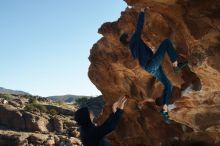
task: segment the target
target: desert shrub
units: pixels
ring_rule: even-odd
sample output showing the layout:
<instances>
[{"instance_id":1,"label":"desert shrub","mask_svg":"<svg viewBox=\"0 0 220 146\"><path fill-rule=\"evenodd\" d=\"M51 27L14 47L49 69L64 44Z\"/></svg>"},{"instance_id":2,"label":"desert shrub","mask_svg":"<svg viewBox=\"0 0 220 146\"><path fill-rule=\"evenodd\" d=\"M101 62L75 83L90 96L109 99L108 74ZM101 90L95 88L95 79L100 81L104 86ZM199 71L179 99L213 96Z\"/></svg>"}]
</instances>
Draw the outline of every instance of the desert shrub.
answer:
<instances>
[{"instance_id":1,"label":"desert shrub","mask_svg":"<svg viewBox=\"0 0 220 146\"><path fill-rule=\"evenodd\" d=\"M57 101L58 106L59 105L63 105L65 103L62 101Z\"/></svg>"},{"instance_id":2,"label":"desert shrub","mask_svg":"<svg viewBox=\"0 0 220 146\"><path fill-rule=\"evenodd\" d=\"M10 95L8 94L0 94L0 98L2 98L6 100L9 100L10 99Z\"/></svg>"},{"instance_id":3,"label":"desert shrub","mask_svg":"<svg viewBox=\"0 0 220 146\"><path fill-rule=\"evenodd\" d=\"M90 98L86 97L79 97L81 98L77 98L75 101L75 103L79 105L83 105L87 103L88 102Z\"/></svg>"},{"instance_id":4,"label":"desert shrub","mask_svg":"<svg viewBox=\"0 0 220 146\"><path fill-rule=\"evenodd\" d=\"M33 97L30 97L29 99L29 103L32 104L37 104L37 99Z\"/></svg>"},{"instance_id":5,"label":"desert shrub","mask_svg":"<svg viewBox=\"0 0 220 146\"><path fill-rule=\"evenodd\" d=\"M28 111L32 112L30 111L36 111L34 110L39 111L42 113L46 113L47 111L47 109L44 105L36 103L30 103L26 105L24 109L24 110Z\"/></svg>"},{"instance_id":6,"label":"desert shrub","mask_svg":"<svg viewBox=\"0 0 220 146\"><path fill-rule=\"evenodd\" d=\"M27 104L24 109L25 110L30 112L35 110L35 108L33 104Z\"/></svg>"},{"instance_id":7,"label":"desert shrub","mask_svg":"<svg viewBox=\"0 0 220 146\"><path fill-rule=\"evenodd\" d=\"M47 112L51 115L57 115L58 113L55 109L51 109Z\"/></svg>"},{"instance_id":8,"label":"desert shrub","mask_svg":"<svg viewBox=\"0 0 220 146\"><path fill-rule=\"evenodd\" d=\"M44 105L40 104L35 104L35 106L40 112L45 113L47 112L47 109Z\"/></svg>"},{"instance_id":9,"label":"desert shrub","mask_svg":"<svg viewBox=\"0 0 220 146\"><path fill-rule=\"evenodd\" d=\"M33 97L32 95L21 95L23 99L24 98L29 99Z\"/></svg>"}]
</instances>

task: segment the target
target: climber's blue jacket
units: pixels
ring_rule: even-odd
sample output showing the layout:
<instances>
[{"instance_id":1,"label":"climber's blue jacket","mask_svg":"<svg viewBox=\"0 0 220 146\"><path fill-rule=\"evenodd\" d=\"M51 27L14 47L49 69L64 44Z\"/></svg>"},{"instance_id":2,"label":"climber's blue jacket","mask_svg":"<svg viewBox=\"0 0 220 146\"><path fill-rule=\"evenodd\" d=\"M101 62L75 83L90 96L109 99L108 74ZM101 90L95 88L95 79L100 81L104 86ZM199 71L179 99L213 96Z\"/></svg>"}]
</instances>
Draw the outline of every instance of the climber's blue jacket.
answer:
<instances>
[{"instance_id":1,"label":"climber's blue jacket","mask_svg":"<svg viewBox=\"0 0 220 146\"><path fill-rule=\"evenodd\" d=\"M141 38L141 33L143 29L144 24L144 20L145 16L144 12L140 12L139 14L138 21L136 27L136 29L129 42L129 49L130 49L133 56L133 57L138 59L141 66L142 67L144 68L153 55L153 53L149 47L145 44Z\"/></svg>"}]
</instances>

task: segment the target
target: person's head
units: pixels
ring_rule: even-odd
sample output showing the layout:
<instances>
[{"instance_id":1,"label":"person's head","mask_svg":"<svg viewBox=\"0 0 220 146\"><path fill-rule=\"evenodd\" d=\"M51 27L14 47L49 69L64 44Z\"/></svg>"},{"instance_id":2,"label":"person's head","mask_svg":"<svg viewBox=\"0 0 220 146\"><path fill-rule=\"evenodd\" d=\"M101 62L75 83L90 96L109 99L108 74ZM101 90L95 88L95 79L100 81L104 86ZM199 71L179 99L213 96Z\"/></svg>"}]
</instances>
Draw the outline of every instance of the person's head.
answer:
<instances>
[{"instance_id":1,"label":"person's head","mask_svg":"<svg viewBox=\"0 0 220 146\"><path fill-rule=\"evenodd\" d=\"M78 109L75 113L75 119L79 126L84 126L92 123L91 121L93 120L94 116L91 112L90 113L87 107L85 107Z\"/></svg>"},{"instance_id":2,"label":"person's head","mask_svg":"<svg viewBox=\"0 0 220 146\"><path fill-rule=\"evenodd\" d=\"M120 38L119 39L121 43L125 46L128 46L129 42L129 37L128 33L121 31L120 34Z\"/></svg>"}]
</instances>

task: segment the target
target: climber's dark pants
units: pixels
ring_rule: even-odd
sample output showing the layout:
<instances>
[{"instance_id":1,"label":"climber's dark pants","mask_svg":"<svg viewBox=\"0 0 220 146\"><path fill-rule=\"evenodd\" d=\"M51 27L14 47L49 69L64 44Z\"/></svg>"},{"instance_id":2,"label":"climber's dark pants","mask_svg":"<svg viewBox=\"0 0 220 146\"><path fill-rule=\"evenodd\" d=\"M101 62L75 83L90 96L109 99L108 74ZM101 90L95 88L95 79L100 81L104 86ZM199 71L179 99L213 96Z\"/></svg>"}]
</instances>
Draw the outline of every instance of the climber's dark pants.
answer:
<instances>
[{"instance_id":1,"label":"climber's dark pants","mask_svg":"<svg viewBox=\"0 0 220 146\"><path fill-rule=\"evenodd\" d=\"M160 45L157 51L151 59L147 64L145 68L145 70L152 74L155 77L160 81L161 81L164 86L164 89L162 97L163 97L163 104L167 104L169 103L169 99L172 93L172 89L173 87L171 83L167 77L166 76L163 70L161 65L164 58L166 52L167 52L170 59L172 63L176 61L177 59L177 55L175 51L171 41L169 39L165 39Z\"/></svg>"},{"instance_id":2,"label":"climber's dark pants","mask_svg":"<svg viewBox=\"0 0 220 146\"><path fill-rule=\"evenodd\" d=\"M103 139L99 142L99 146L112 146L114 145L110 144L108 140L104 139Z\"/></svg>"}]
</instances>

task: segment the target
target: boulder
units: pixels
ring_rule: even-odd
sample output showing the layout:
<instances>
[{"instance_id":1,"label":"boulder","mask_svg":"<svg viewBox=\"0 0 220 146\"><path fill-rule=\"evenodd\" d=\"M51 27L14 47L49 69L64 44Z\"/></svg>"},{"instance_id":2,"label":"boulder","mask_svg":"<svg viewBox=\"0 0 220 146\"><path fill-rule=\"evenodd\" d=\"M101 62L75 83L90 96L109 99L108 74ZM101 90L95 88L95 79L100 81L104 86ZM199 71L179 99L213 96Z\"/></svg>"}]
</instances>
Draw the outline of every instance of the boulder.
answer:
<instances>
[{"instance_id":1,"label":"boulder","mask_svg":"<svg viewBox=\"0 0 220 146\"><path fill-rule=\"evenodd\" d=\"M52 118L52 124L54 128L55 131L59 132L63 132L64 128L63 130L63 121L58 117L56 116Z\"/></svg>"},{"instance_id":2,"label":"boulder","mask_svg":"<svg viewBox=\"0 0 220 146\"><path fill-rule=\"evenodd\" d=\"M25 120L24 120L21 112L17 110L18 109L10 105L5 104L7 105L0 105L0 125L2 125L12 129L20 130L24 130L25 128Z\"/></svg>"},{"instance_id":3,"label":"boulder","mask_svg":"<svg viewBox=\"0 0 220 146\"><path fill-rule=\"evenodd\" d=\"M26 144L28 144L27 140L25 139L22 140L19 136L15 135L1 135L0 133L0 145L3 146L26 146Z\"/></svg>"},{"instance_id":4,"label":"boulder","mask_svg":"<svg viewBox=\"0 0 220 146\"><path fill-rule=\"evenodd\" d=\"M69 140L70 144L73 145L81 145L82 144L80 140L74 137L70 137Z\"/></svg>"},{"instance_id":5,"label":"boulder","mask_svg":"<svg viewBox=\"0 0 220 146\"><path fill-rule=\"evenodd\" d=\"M67 109L63 107L56 106L52 105L46 105L48 104L45 105L48 111L53 110L51 109L56 110L57 113L62 115L73 116L74 115L74 111L72 110Z\"/></svg>"},{"instance_id":6,"label":"boulder","mask_svg":"<svg viewBox=\"0 0 220 146\"><path fill-rule=\"evenodd\" d=\"M89 59L91 63L89 69L88 75L90 79L101 92L105 103L103 114L99 117L98 122L100 124L107 118L112 111L110 106L121 96L126 94L130 97L128 100L123 117L116 131L111 134L109 138L116 146L125 146L150 145L154 146L165 145L170 145L175 142L176 145L195 143L201 141L210 145L214 145L219 142L219 126L220 121L219 116L220 111L219 106L220 102L219 98L220 88L220 67L219 63L220 47L220 19L219 10L220 4L219 0L204 1L190 0L124 0L132 8L127 8L122 12L120 17L117 21L104 23L98 31L103 37L96 43L95 43L90 51ZM155 107L155 103L149 103L141 110L137 108L138 103L147 98L155 99L162 95L163 85L150 74L140 67L138 60L133 58L128 48L123 46L119 40L121 29L130 35L134 32L140 8L145 8L147 7L151 8L148 15L147 14L142 35L143 41L151 47L157 47L164 39L169 38L171 39L179 56L178 61L189 60L189 66L185 68L179 73L174 73L171 63L166 55L162 65L167 76L175 87L174 99L172 99L176 107L170 114L173 123L169 125L165 124ZM189 128L189 133L182 129L182 124ZM200 134L193 131L200 131Z\"/></svg>"},{"instance_id":7,"label":"boulder","mask_svg":"<svg viewBox=\"0 0 220 146\"><path fill-rule=\"evenodd\" d=\"M49 120L42 116L40 116L27 112L23 112L23 117L25 121L25 130L28 131L35 132L33 131L46 132L50 131L47 129L52 126L51 125L49 121Z\"/></svg>"},{"instance_id":8,"label":"boulder","mask_svg":"<svg viewBox=\"0 0 220 146\"><path fill-rule=\"evenodd\" d=\"M48 137L47 135L39 134L34 134L30 135L27 139L29 144L30 143L36 145L42 145L47 141Z\"/></svg>"}]
</instances>

